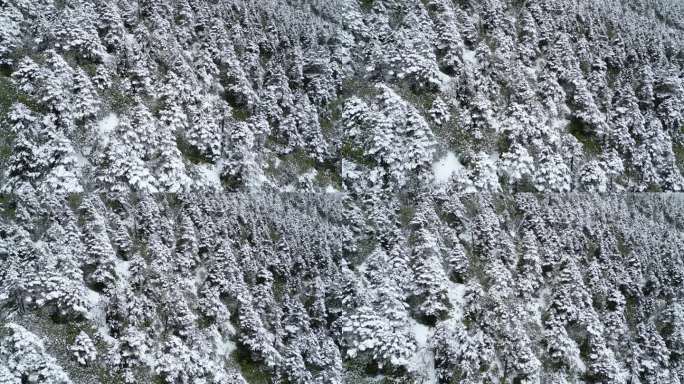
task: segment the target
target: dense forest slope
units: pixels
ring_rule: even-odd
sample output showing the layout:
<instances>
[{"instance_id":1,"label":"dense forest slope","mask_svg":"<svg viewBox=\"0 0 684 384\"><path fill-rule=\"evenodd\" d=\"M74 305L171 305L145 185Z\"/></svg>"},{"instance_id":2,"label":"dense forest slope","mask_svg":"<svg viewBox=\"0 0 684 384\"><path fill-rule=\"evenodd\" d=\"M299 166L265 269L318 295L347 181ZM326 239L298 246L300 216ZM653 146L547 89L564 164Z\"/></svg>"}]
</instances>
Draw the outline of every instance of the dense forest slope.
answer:
<instances>
[{"instance_id":1,"label":"dense forest slope","mask_svg":"<svg viewBox=\"0 0 684 384\"><path fill-rule=\"evenodd\" d=\"M433 164L448 155L453 157L444 179L454 172L459 176L451 182L461 191L680 191L684 186L680 168L684 165L684 66L684 4L675 0L525 0L400 0L310 0L134 1L13 0L0 2L0 97L3 141L0 145L1 183L7 191L25 183L52 191L123 190L177 192L203 186L233 190L260 188L272 190L336 190L399 189L434 178Z\"/></svg>"},{"instance_id":2,"label":"dense forest slope","mask_svg":"<svg viewBox=\"0 0 684 384\"><path fill-rule=\"evenodd\" d=\"M684 2L669 0L0 0L0 383L334 384L572 383L675 384L684 382L684 196L666 193L684 190Z\"/></svg>"},{"instance_id":3,"label":"dense forest slope","mask_svg":"<svg viewBox=\"0 0 684 384\"><path fill-rule=\"evenodd\" d=\"M27 194L6 202L0 222L0 379L8 383L270 383L579 383L679 383L684 377L684 197L660 194L608 196L519 194L515 196L424 194L413 198L408 206L395 199L357 202L349 197L311 194L143 195L128 194L84 195L65 200Z\"/></svg>"}]
</instances>

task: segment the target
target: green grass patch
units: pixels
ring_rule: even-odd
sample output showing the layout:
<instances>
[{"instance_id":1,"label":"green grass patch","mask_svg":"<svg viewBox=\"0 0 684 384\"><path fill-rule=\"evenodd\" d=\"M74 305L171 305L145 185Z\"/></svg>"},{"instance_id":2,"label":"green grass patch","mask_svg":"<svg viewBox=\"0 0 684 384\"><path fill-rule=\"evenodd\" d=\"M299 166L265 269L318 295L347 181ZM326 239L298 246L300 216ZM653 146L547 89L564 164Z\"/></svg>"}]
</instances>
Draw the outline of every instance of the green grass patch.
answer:
<instances>
[{"instance_id":1,"label":"green grass patch","mask_svg":"<svg viewBox=\"0 0 684 384\"><path fill-rule=\"evenodd\" d=\"M333 137L334 129L334 123L332 119L324 118L319 121L321 122L320 123L321 131L324 137L329 138Z\"/></svg>"},{"instance_id":2,"label":"green grass patch","mask_svg":"<svg viewBox=\"0 0 684 384\"><path fill-rule=\"evenodd\" d=\"M251 115L250 111L246 108L242 107L233 107L232 110L232 115L234 119L240 121L244 121L248 120Z\"/></svg>"},{"instance_id":3,"label":"green grass patch","mask_svg":"<svg viewBox=\"0 0 684 384\"><path fill-rule=\"evenodd\" d=\"M0 77L0 119L4 120L12 105L17 99L17 94L16 89L10 78L6 77Z\"/></svg>"},{"instance_id":4,"label":"green grass patch","mask_svg":"<svg viewBox=\"0 0 684 384\"><path fill-rule=\"evenodd\" d=\"M292 164L300 171L305 171L311 168L315 168L316 163L315 160L308 156L307 152L300 148L286 155L281 158L283 162Z\"/></svg>"},{"instance_id":5,"label":"green grass patch","mask_svg":"<svg viewBox=\"0 0 684 384\"><path fill-rule=\"evenodd\" d=\"M376 88L374 83L360 77L352 77L344 80L341 86L339 94L343 101L350 97L354 96L362 98L369 97L373 97L379 95L380 91Z\"/></svg>"},{"instance_id":6,"label":"green grass patch","mask_svg":"<svg viewBox=\"0 0 684 384\"><path fill-rule=\"evenodd\" d=\"M244 379L250 384L269 384L271 375L263 369L261 365L253 361L248 352L243 347L239 347L230 355L238 365L240 371Z\"/></svg>"},{"instance_id":7,"label":"green grass patch","mask_svg":"<svg viewBox=\"0 0 684 384\"><path fill-rule=\"evenodd\" d=\"M372 9L374 2L374 0L359 0L361 9L365 11L369 11Z\"/></svg>"},{"instance_id":8,"label":"green grass patch","mask_svg":"<svg viewBox=\"0 0 684 384\"><path fill-rule=\"evenodd\" d=\"M181 135L176 135L176 143L179 150L183 156L185 158L194 164L201 164L210 163L209 159L206 158L198 148L193 145L189 143L185 137Z\"/></svg>"},{"instance_id":9,"label":"green grass patch","mask_svg":"<svg viewBox=\"0 0 684 384\"><path fill-rule=\"evenodd\" d=\"M359 384L384 384L388 382L388 377L378 375L379 371L377 366L367 354L363 354L352 359L348 359L343 362L344 370L345 382Z\"/></svg>"},{"instance_id":10,"label":"green grass patch","mask_svg":"<svg viewBox=\"0 0 684 384\"><path fill-rule=\"evenodd\" d=\"M4 164L10 157L12 153L12 148L11 144L12 140L6 140L0 139L0 165ZM1 134L5 135L3 134L5 133L0 133Z\"/></svg>"},{"instance_id":11,"label":"green grass patch","mask_svg":"<svg viewBox=\"0 0 684 384\"><path fill-rule=\"evenodd\" d=\"M339 170L322 169L317 172L315 179L318 185L323 186L327 186L329 185L338 190L342 189L342 183L343 183L341 175Z\"/></svg>"},{"instance_id":12,"label":"green grass patch","mask_svg":"<svg viewBox=\"0 0 684 384\"><path fill-rule=\"evenodd\" d=\"M588 155L593 156L599 155L602 151L601 147L596 138L587 124L579 119L573 118L570 122L567 127L568 132L574 136L580 143L582 143L585 151Z\"/></svg>"},{"instance_id":13,"label":"green grass patch","mask_svg":"<svg viewBox=\"0 0 684 384\"><path fill-rule=\"evenodd\" d=\"M373 159L367 158L364 154L363 148L356 147L355 145L350 142L345 142L340 150L340 158L355 162L355 163L367 166L368 167L373 167L377 165Z\"/></svg>"},{"instance_id":14,"label":"green grass patch","mask_svg":"<svg viewBox=\"0 0 684 384\"><path fill-rule=\"evenodd\" d=\"M287 287L285 278L280 276L274 276L273 284L272 286L274 298L278 303L282 302L287 292Z\"/></svg>"},{"instance_id":15,"label":"green grass patch","mask_svg":"<svg viewBox=\"0 0 684 384\"><path fill-rule=\"evenodd\" d=\"M680 143L677 143L673 145L673 150L675 157L676 161L676 165L678 166L681 172L684 172L684 144Z\"/></svg>"},{"instance_id":16,"label":"green grass patch","mask_svg":"<svg viewBox=\"0 0 684 384\"><path fill-rule=\"evenodd\" d=\"M326 104L326 110L322 112L321 116L319 118L321 130L322 134L327 138L333 138L335 135L335 124L341 119L343 107L346 100L346 98L342 97L338 97Z\"/></svg>"},{"instance_id":17,"label":"green grass patch","mask_svg":"<svg viewBox=\"0 0 684 384\"><path fill-rule=\"evenodd\" d=\"M399 213L399 219L403 227L405 227L409 225L415 214L415 207L411 205L405 205L400 208Z\"/></svg>"},{"instance_id":18,"label":"green grass patch","mask_svg":"<svg viewBox=\"0 0 684 384\"><path fill-rule=\"evenodd\" d=\"M67 202L70 208L74 211L75 211L81 206L82 200L82 195L78 193L71 193L67 198Z\"/></svg>"},{"instance_id":19,"label":"green grass patch","mask_svg":"<svg viewBox=\"0 0 684 384\"><path fill-rule=\"evenodd\" d=\"M0 194L0 216L11 220L11 219L15 218L16 214L16 202L12 199L11 195L5 194Z\"/></svg>"},{"instance_id":20,"label":"green grass patch","mask_svg":"<svg viewBox=\"0 0 684 384\"><path fill-rule=\"evenodd\" d=\"M0 122L2 122L7 116L13 104L18 102L23 104L30 110L34 112L44 113L48 110L43 106L35 101L28 95L18 90L9 77L0 76Z\"/></svg>"},{"instance_id":21,"label":"green grass patch","mask_svg":"<svg viewBox=\"0 0 684 384\"><path fill-rule=\"evenodd\" d=\"M279 156L281 164L276 168L274 163L271 163L266 171L272 176L276 177L288 172L293 172L297 174L301 174L314 169L317 171L315 178L316 185L321 186L325 186L330 185L338 189L342 186L341 172L338 159L331 159L321 162L311 158L307 152L301 148L287 154Z\"/></svg>"},{"instance_id":22,"label":"green grass patch","mask_svg":"<svg viewBox=\"0 0 684 384\"><path fill-rule=\"evenodd\" d=\"M663 192L663 190L661 186L657 184L650 184L646 190L646 192L655 193L659 193Z\"/></svg>"},{"instance_id":23,"label":"green grass patch","mask_svg":"<svg viewBox=\"0 0 684 384\"><path fill-rule=\"evenodd\" d=\"M97 63L91 59L83 57L80 53L72 50L71 51L63 53L62 56L72 67L80 67L91 77L95 76L97 72Z\"/></svg>"},{"instance_id":24,"label":"green grass patch","mask_svg":"<svg viewBox=\"0 0 684 384\"><path fill-rule=\"evenodd\" d=\"M433 92L425 90L417 90L412 87L404 85L395 89L397 93L405 100L416 108L427 117L428 113L436 99L437 94Z\"/></svg>"},{"instance_id":25,"label":"green grass patch","mask_svg":"<svg viewBox=\"0 0 684 384\"><path fill-rule=\"evenodd\" d=\"M118 113L126 112L128 110L133 106L133 98L115 87L112 87L105 95L105 97L108 101L108 103L111 107L112 110Z\"/></svg>"}]
</instances>

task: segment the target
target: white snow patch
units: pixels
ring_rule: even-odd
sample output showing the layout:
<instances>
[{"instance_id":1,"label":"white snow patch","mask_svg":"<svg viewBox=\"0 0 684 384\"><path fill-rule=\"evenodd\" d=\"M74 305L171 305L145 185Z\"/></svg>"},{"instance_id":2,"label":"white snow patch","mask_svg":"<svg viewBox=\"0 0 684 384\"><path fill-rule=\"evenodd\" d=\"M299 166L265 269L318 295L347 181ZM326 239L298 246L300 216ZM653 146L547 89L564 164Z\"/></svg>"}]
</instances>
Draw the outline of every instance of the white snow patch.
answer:
<instances>
[{"instance_id":1,"label":"white snow patch","mask_svg":"<svg viewBox=\"0 0 684 384\"><path fill-rule=\"evenodd\" d=\"M433 164L433 168L434 180L436 184L443 184L448 181L452 174L459 174L463 172L464 168L456 156L453 152L449 151L446 156L441 159Z\"/></svg>"},{"instance_id":2,"label":"white snow patch","mask_svg":"<svg viewBox=\"0 0 684 384\"><path fill-rule=\"evenodd\" d=\"M124 260L116 259L115 264L115 270L120 282L127 283L130 277L130 272L129 268L130 266L130 262Z\"/></svg>"},{"instance_id":3,"label":"white snow patch","mask_svg":"<svg viewBox=\"0 0 684 384\"><path fill-rule=\"evenodd\" d=\"M411 327L413 331L417 346L416 351L410 361L410 370L416 373L419 377L419 382L425 384L437 384L438 380L435 368L434 354L430 347L429 342L434 333L434 329L419 323L412 319L411 320Z\"/></svg>"},{"instance_id":4,"label":"white snow patch","mask_svg":"<svg viewBox=\"0 0 684 384\"><path fill-rule=\"evenodd\" d=\"M300 175L299 178L300 181L304 181L306 180L310 182L313 182L318 174L318 172L316 169L312 169Z\"/></svg>"},{"instance_id":5,"label":"white snow patch","mask_svg":"<svg viewBox=\"0 0 684 384\"><path fill-rule=\"evenodd\" d=\"M88 312L86 316L93 323L106 329L106 326L103 325L106 324L106 316L105 307L106 303L103 303L101 294L91 289L86 288L86 297L89 303L89 308Z\"/></svg>"},{"instance_id":6,"label":"white snow patch","mask_svg":"<svg viewBox=\"0 0 684 384\"><path fill-rule=\"evenodd\" d=\"M477 66L479 63L475 50L464 50L463 55L463 61L472 65L473 66Z\"/></svg>"},{"instance_id":7,"label":"white snow patch","mask_svg":"<svg viewBox=\"0 0 684 384\"><path fill-rule=\"evenodd\" d=\"M247 187L251 190L259 189L267 185L271 184L268 177L264 173L262 169L258 168L253 170L255 172L250 172L246 182Z\"/></svg>"},{"instance_id":8,"label":"white snow patch","mask_svg":"<svg viewBox=\"0 0 684 384\"><path fill-rule=\"evenodd\" d=\"M197 165L196 167L200 180L200 185L201 185L213 188L221 188L221 181L220 176L221 170L221 166L220 162L217 164L205 164Z\"/></svg>"},{"instance_id":9,"label":"white snow patch","mask_svg":"<svg viewBox=\"0 0 684 384\"><path fill-rule=\"evenodd\" d=\"M215 326L211 331L211 336L214 342L216 355L223 357L227 359L230 355L236 348L236 344L231 340L227 337L223 337Z\"/></svg>"},{"instance_id":10,"label":"white snow patch","mask_svg":"<svg viewBox=\"0 0 684 384\"><path fill-rule=\"evenodd\" d=\"M111 113L98 122L96 129L99 137L100 137L103 147L108 143L112 132L117 127L119 123L119 119L116 114Z\"/></svg>"},{"instance_id":11,"label":"white snow patch","mask_svg":"<svg viewBox=\"0 0 684 384\"><path fill-rule=\"evenodd\" d=\"M552 127L556 129L563 129L569 125L570 124L570 120L563 118L558 118L553 120L552 121Z\"/></svg>"},{"instance_id":12,"label":"white snow patch","mask_svg":"<svg viewBox=\"0 0 684 384\"><path fill-rule=\"evenodd\" d=\"M449 88L450 84L454 82L454 79L453 79L448 75L444 73L439 70L436 71L439 79L439 87L442 92L444 92Z\"/></svg>"},{"instance_id":13,"label":"white snow patch","mask_svg":"<svg viewBox=\"0 0 684 384\"><path fill-rule=\"evenodd\" d=\"M578 372L584 373L588 370L587 369L586 365L581 357L578 353L574 353L570 354L570 359L573 364L574 364L575 368ZM576 347L579 349L579 346ZM576 342L575 345L577 345Z\"/></svg>"},{"instance_id":14,"label":"white snow patch","mask_svg":"<svg viewBox=\"0 0 684 384\"><path fill-rule=\"evenodd\" d=\"M547 298L552 296L552 292L548 288L544 288L539 291L539 297L533 300L530 300L527 305L528 306L528 310L533 318L539 326L542 326L542 318L545 311L548 305Z\"/></svg>"},{"instance_id":15,"label":"white snow patch","mask_svg":"<svg viewBox=\"0 0 684 384\"><path fill-rule=\"evenodd\" d=\"M325 190L326 193L331 194L338 194L342 192L340 191L333 186L332 185L328 185Z\"/></svg>"},{"instance_id":16,"label":"white snow patch","mask_svg":"<svg viewBox=\"0 0 684 384\"><path fill-rule=\"evenodd\" d=\"M132 49L138 46L140 46L139 45L136 38L135 37L132 33L126 33L124 37L124 40L126 44L127 48L131 48Z\"/></svg>"},{"instance_id":17,"label":"white snow patch","mask_svg":"<svg viewBox=\"0 0 684 384\"><path fill-rule=\"evenodd\" d=\"M113 341L113 339L109 333L109 330L106 324L106 315L105 308L107 304L106 300L103 300L103 296L99 293L86 287L86 297L89 303L89 309L86 317L98 328L98 332L105 341Z\"/></svg>"},{"instance_id":18,"label":"white snow patch","mask_svg":"<svg viewBox=\"0 0 684 384\"><path fill-rule=\"evenodd\" d=\"M412 327L415 335L416 341L419 346L426 346L431 332L429 327L414 321L413 327Z\"/></svg>"},{"instance_id":19,"label":"white snow patch","mask_svg":"<svg viewBox=\"0 0 684 384\"><path fill-rule=\"evenodd\" d=\"M448 286L448 296L449 300L453 306L453 318L458 319L462 319L463 315L463 309L465 305L464 299L466 286L464 284L460 284L449 281Z\"/></svg>"},{"instance_id":20,"label":"white snow patch","mask_svg":"<svg viewBox=\"0 0 684 384\"><path fill-rule=\"evenodd\" d=\"M85 168L89 163L88 161L80 151L75 151L75 155L76 163L78 168L81 169Z\"/></svg>"},{"instance_id":21,"label":"white snow patch","mask_svg":"<svg viewBox=\"0 0 684 384\"><path fill-rule=\"evenodd\" d=\"M116 64L116 57L106 52L100 52L99 54L102 61L107 67L114 67Z\"/></svg>"},{"instance_id":22,"label":"white snow patch","mask_svg":"<svg viewBox=\"0 0 684 384\"><path fill-rule=\"evenodd\" d=\"M295 187L291 184L289 184L285 186L279 188L279 191L283 193L291 193L296 191Z\"/></svg>"},{"instance_id":23,"label":"white snow patch","mask_svg":"<svg viewBox=\"0 0 684 384\"><path fill-rule=\"evenodd\" d=\"M86 288L86 297L92 308L98 305L101 299L101 294L89 288Z\"/></svg>"},{"instance_id":24,"label":"white snow patch","mask_svg":"<svg viewBox=\"0 0 684 384\"><path fill-rule=\"evenodd\" d=\"M222 341L217 344L217 350L218 354L227 357L235 350L236 350L236 344L227 338L225 341Z\"/></svg>"},{"instance_id":25,"label":"white snow patch","mask_svg":"<svg viewBox=\"0 0 684 384\"><path fill-rule=\"evenodd\" d=\"M202 265L200 265L196 270L194 279L192 279L192 283L194 287L195 292L199 292L199 291L201 287L204 283L207 277L208 273L206 267Z\"/></svg>"}]
</instances>

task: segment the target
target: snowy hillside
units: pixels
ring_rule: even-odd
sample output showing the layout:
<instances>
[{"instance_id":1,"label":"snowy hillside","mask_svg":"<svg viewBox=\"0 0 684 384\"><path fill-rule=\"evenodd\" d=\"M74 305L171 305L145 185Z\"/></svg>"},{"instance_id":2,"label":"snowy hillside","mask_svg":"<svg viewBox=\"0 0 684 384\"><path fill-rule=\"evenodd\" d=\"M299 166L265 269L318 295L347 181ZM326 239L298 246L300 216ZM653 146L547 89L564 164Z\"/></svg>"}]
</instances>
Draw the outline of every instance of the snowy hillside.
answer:
<instances>
[{"instance_id":1,"label":"snowy hillside","mask_svg":"<svg viewBox=\"0 0 684 384\"><path fill-rule=\"evenodd\" d=\"M680 191L684 186L681 170L684 165L684 5L676 0L590 0L478 1L425 0L189 1L13 0L0 3L0 117L3 122L0 146L1 184L6 192L26 183L51 191L133 190L143 192L180 192L204 187L231 190L400 190L433 179L432 166L444 153L454 153L463 174L453 184L459 191Z\"/></svg>"},{"instance_id":2,"label":"snowy hillside","mask_svg":"<svg viewBox=\"0 0 684 384\"><path fill-rule=\"evenodd\" d=\"M659 194L610 196L574 195L462 196L440 192L415 196L410 206L398 200L376 199L361 203L345 196L294 194L160 195L88 194L66 200L26 193L4 202L0 231L0 336L0 377L10 383L118 383L122 382L207 383L387 383L522 382L563 383L678 383L684 372L682 349L684 338L684 199L679 196Z\"/></svg>"},{"instance_id":3,"label":"snowy hillside","mask_svg":"<svg viewBox=\"0 0 684 384\"><path fill-rule=\"evenodd\" d=\"M0 383L333 384L575 383L676 384L684 382L684 195L684 94L684 2L671 0L0 0Z\"/></svg>"}]
</instances>

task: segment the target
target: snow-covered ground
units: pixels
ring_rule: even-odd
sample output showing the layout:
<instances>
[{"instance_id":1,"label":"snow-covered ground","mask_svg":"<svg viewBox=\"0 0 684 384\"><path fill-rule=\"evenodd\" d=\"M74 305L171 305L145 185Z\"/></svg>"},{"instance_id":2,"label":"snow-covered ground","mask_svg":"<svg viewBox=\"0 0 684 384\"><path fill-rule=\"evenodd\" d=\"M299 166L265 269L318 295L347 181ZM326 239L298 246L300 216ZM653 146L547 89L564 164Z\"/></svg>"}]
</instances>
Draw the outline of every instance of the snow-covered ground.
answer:
<instances>
[{"instance_id":1,"label":"snow-covered ground","mask_svg":"<svg viewBox=\"0 0 684 384\"><path fill-rule=\"evenodd\" d=\"M435 369L434 354L429 343L434 333L434 328L421 324L412 319L411 322L411 327L413 331L417 346L416 351L410 362L410 370L419 375L419 382L425 384L437 384L438 382L436 371Z\"/></svg>"},{"instance_id":2,"label":"snow-covered ground","mask_svg":"<svg viewBox=\"0 0 684 384\"><path fill-rule=\"evenodd\" d=\"M341 193L340 191L333 186L332 185L328 185L325 190L326 193L331 194L337 194Z\"/></svg>"},{"instance_id":3,"label":"snow-covered ground","mask_svg":"<svg viewBox=\"0 0 684 384\"><path fill-rule=\"evenodd\" d=\"M452 317L456 319L462 319L463 315L464 300L465 292L465 285L456 283L449 281L448 284L448 294L449 300L453 307L452 313Z\"/></svg>"},{"instance_id":4,"label":"snow-covered ground","mask_svg":"<svg viewBox=\"0 0 684 384\"><path fill-rule=\"evenodd\" d=\"M464 62L468 63L473 66L477 66L478 64L478 60L476 55L476 51L472 50L464 50L463 54L463 58Z\"/></svg>"},{"instance_id":5,"label":"snow-covered ground","mask_svg":"<svg viewBox=\"0 0 684 384\"><path fill-rule=\"evenodd\" d=\"M104 146L109 142L111 134L116 127L117 127L119 123L119 119L117 115L113 113L110 113L97 123L97 132L99 137L101 141L102 146Z\"/></svg>"},{"instance_id":6,"label":"snow-covered ground","mask_svg":"<svg viewBox=\"0 0 684 384\"><path fill-rule=\"evenodd\" d=\"M237 348L235 343L227 337L223 336L216 327L211 327L210 335L213 340L215 348L215 353L219 356L225 359L228 359L231 353ZM232 332L231 334L235 334L235 330L229 325Z\"/></svg>"},{"instance_id":7,"label":"snow-covered ground","mask_svg":"<svg viewBox=\"0 0 684 384\"><path fill-rule=\"evenodd\" d=\"M434 180L436 184L443 184L448 181L452 174L461 174L464 170L463 166L453 152L449 151L445 156L433 164L433 168Z\"/></svg>"},{"instance_id":8,"label":"snow-covered ground","mask_svg":"<svg viewBox=\"0 0 684 384\"><path fill-rule=\"evenodd\" d=\"M200 180L197 181L202 185L211 188L221 188L222 185L220 176L222 165L220 160L217 164L202 164L196 166Z\"/></svg>"},{"instance_id":9,"label":"snow-covered ground","mask_svg":"<svg viewBox=\"0 0 684 384\"><path fill-rule=\"evenodd\" d=\"M411 318L411 326L415 339L417 348L410 365L413 371L419 373L419 382L425 384L438 384L437 374L435 369L434 354L431 348L430 341L435 333L435 328L421 324ZM451 321L461 321L463 314L463 299L465 292L465 285L449 282L448 293L449 299L453 306Z\"/></svg>"}]
</instances>

